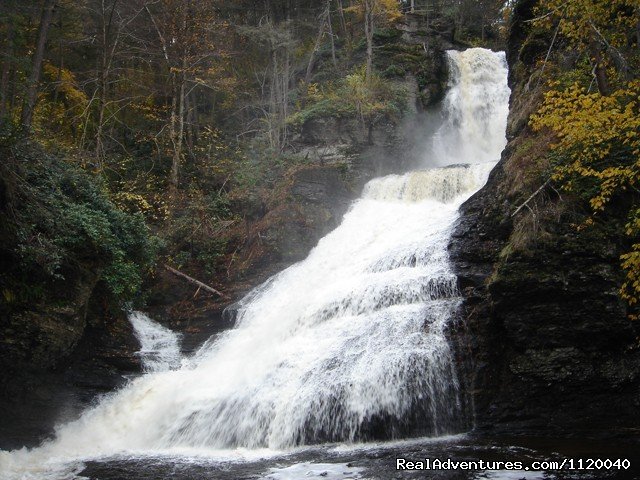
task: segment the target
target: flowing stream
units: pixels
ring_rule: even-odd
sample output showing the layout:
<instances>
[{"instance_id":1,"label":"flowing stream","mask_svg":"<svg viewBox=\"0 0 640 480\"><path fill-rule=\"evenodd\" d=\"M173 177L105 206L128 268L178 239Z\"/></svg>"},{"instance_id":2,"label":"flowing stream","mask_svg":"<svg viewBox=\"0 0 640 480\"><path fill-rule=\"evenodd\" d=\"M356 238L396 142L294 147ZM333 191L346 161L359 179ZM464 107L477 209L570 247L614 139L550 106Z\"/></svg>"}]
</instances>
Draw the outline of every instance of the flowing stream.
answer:
<instances>
[{"instance_id":1,"label":"flowing stream","mask_svg":"<svg viewBox=\"0 0 640 480\"><path fill-rule=\"evenodd\" d=\"M482 186L504 147L509 94L504 54L474 48L464 52L449 52L451 71L450 89L443 106L443 123L425 155L425 170L371 180L344 218L342 224L319 242L306 259L275 276L240 301L235 327L204 345L192 358L180 359L177 338L139 313L131 317L142 344L142 355L147 373L101 401L75 421L57 428L56 438L31 451L0 452L0 468L17 478L42 478L47 471L56 472L51 478L73 478L73 461L122 455L216 455L245 458L323 442L351 442L453 434L469 426L447 333L461 301L446 250L460 204Z\"/></svg>"}]
</instances>

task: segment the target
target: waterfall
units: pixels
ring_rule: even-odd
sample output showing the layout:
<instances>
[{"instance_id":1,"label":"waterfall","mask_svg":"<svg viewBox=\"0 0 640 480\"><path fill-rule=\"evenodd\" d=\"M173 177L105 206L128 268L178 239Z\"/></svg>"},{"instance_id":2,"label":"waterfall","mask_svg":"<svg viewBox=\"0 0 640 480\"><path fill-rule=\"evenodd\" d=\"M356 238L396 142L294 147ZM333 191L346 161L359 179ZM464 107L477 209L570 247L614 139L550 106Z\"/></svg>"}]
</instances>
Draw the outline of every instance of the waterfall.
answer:
<instances>
[{"instance_id":1,"label":"waterfall","mask_svg":"<svg viewBox=\"0 0 640 480\"><path fill-rule=\"evenodd\" d=\"M457 163L473 163L494 162L499 159L500 153L506 144L505 133L507 121L510 91L506 83L508 72L504 52L494 53L481 49L474 48L462 52L448 51L450 76L448 92L443 102L444 121L434 138L431 161L438 165L447 165Z\"/></svg>"},{"instance_id":2,"label":"waterfall","mask_svg":"<svg viewBox=\"0 0 640 480\"><path fill-rule=\"evenodd\" d=\"M461 301L446 249L461 203L482 186L506 142L505 135L508 92L504 54L478 49L449 53L452 77L444 108L445 120L435 140L429 163L448 166L371 180L344 218L340 226L321 240L305 260L281 272L240 301L235 327L205 345L178 370L155 371L139 377L83 414L78 420L58 428L55 439L33 451L2 453L0 465L37 465L45 458L85 458L127 452L179 452L261 448L284 449L303 444L332 441L354 442L366 439L446 434L464 427L462 401L448 332Z\"/></svg>"},{"instance_id":3,"label":"waterfall","mask_svg":"<svg viewBox=\"0 0 640 480\"><path fill-rule=\"evenodd\" d=\"M146 315L140 312L133 312L129 314L129 319L134 329L135 335L141 346L138 354L141 358L143 368L145 372L157 372L164 371L179 367L181 363L180 340L180 336L169 329L164 327L151 319Z\"/></svg>"}]
</instances>

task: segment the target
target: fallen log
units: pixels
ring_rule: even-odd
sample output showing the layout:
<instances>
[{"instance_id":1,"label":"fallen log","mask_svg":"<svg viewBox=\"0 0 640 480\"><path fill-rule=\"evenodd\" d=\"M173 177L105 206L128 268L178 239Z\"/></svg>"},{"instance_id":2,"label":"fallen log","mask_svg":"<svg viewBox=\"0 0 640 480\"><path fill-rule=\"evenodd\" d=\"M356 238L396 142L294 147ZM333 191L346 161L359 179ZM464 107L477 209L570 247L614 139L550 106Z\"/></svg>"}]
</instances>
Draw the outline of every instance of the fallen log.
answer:
<instances>
[{"instance_id":1,"label":"fallen log","mask_svg":"<svg viewBox=\"0 0 640 480\"><path fill-rule=\"evenodd\" d=\"M207 285L202 282L191 277L167 265L164 265L165 269L171 273L199 287L199 289L203 289L213 294L215 294L223 298L228 298L226 295L217 290L212 287Z\"/></svg>"}]
</instances>

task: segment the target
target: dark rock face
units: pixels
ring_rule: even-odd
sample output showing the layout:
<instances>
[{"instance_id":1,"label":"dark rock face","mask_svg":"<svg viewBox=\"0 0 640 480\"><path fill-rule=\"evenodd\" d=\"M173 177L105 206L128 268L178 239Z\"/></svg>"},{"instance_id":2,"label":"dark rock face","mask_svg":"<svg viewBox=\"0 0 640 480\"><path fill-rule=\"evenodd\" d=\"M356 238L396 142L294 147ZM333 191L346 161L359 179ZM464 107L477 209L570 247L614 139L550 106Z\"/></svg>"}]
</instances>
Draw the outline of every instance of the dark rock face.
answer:
<instances>
[{"instance_id":1,"label":"dark rock face","mask_svg":"<svg viewBox=\"0 0 640 480\"><path fill-rule=\"evenodd\" d=\"M14 354L23 353L21 361L14 357L13 362L3 361L0 376L0 409L3 418L0 424L0 449L12 449L24 446L35 446L52 433L55 424L75 419L98 395L106 393L124 384L128 376L141 372L140 360L135 354L139 347L131 327L123 312L117 314L109 313L100 303L97 295L84 305L82 313L70 316L78 319L80 327L78 332L66 327L64 323L54 323L48 332L46 349L34 349L38 356L31 357L27 346ZM32 313L31 317L38 327L46 320L46 325L51 325L52 318L42 313ZM5 337L8 343L13 337Z\"/></svg>"},{"instance_id":2,"label":"dark rock face","mask_svg":"<svg viewBox=\"0 0 640 480\"><path fill-rule=\"evenodd\" d=\"M627 319L625 307L617 296L620 281L615 250L600 237L584 238L568 225L558 225L552 238L526 252L506 254L511 232L510 209L499 186L505 175L499 164L485 188L465 205L450 247L450 251L465 299L464 311L465 327L463 349L468 349L470 365L467 379L478 428L521 433L569 433L636 430L640 427L637 410L640 405L640 351L637 345L637 327Z\"/></svg>"},{"instance_id":3,"label":"dark rock face","mask_svg":"<svg viewBox=\"0 0 640 480\"><path fill-rule=\"evenodd\" d=\"M0 326L2 337L0 341L0 364L12 366L19 364L25 364L36 369L40 368L45 369L54 365L61 359L69 355L80 340L83 334L85 326L86 306L98 276L90 272L86 272L82 279L75 282L70 282L69 289L75 293L75 298L73 302L57 306L36 307L32 310L27 310L6 314Z\"/></svg>"},{"instance_id":4,"label":"dark rock face","mask_svg":"<svg viewBox=\"0 0 640 480\"><path fill-rule=\"evenodd\" d=\"M530 98L540 92L529 92L527 55L518 57L528 39L517 27L510 39L508 58L510 63L512 92L509 132L510 142L485 187L462 206L460 218L450 244L450 252L465 301L463 308L463 326L455 337L466 372L465 379L475 411L477 429L497 432L572 435L631 434L640 431L640 353L638 325L627 318L626 307L617 294L622 279L619 267L620 246L608 232L607 225L578 232L573 221L579 205L554 197L541 208L560 212L553 215L538 212L534 220L538 230L529 232L525 242L518 241L524 216L533 214L525 210L512 217L512 213L542 181L525 182L520 150L524 140L543 152L548 142L527 130L527 118L536 104ZM515 23L531 18L532 1L523 0L516 7Z\"/></svg>"},{"instance_id":5,"label":"dark rock face","mask_svg":"<svg viewBox=\"0 0 640 480\"><path fill-rule=\"evenodd\" d=\"M320 238L338 226L355 195L346 175L339 165L303 167L291 173L282 185L275 204L253 227L253 231L248 243L243 249L238 263L246 276L261 271L263 275L274 273L291 264L304 259Z\"/></svg>"}]
</instances>

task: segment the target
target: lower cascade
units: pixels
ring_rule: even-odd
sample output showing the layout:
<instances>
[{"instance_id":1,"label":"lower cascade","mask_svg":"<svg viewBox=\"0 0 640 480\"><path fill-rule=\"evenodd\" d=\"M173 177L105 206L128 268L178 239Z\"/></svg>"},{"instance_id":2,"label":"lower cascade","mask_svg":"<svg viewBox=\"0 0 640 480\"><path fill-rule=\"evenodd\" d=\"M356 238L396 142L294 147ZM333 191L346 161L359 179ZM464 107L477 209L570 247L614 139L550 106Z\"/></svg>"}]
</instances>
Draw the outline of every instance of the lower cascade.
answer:
<instances>
[{"instance_id":1,"label":"lower cascade","mask_svg":"<svg viewBox=\"0 0 640 480\"><path fill-rule=\"evenodd\" d=\"M129 315L129 319L134 329L135 334L140 344L139 354L145 372L156 372L178 367L181 363L180 338L177 334L157 323L141 312L133 312Z\"/></svg>"},{"instance_id":2,"label":"lower cascade","mask_svg":"<svg viewBox=\"0 0 640 480\"><path fill-rule=\"evenodd\" d=\"M505 55L479 48L449 53L452 77L444 109L445 119L430 154L448 151L428 164L442 166L371 180L338 228L322 239L305 260L288 268L251 292L239 304L235 327L207 343L190 359L177 359L178 339L139 315L132 320L154 356L144 357L147 373L85 412L79 419L58 428L54 439L31 451L0 452L0 467L13 472L56 459L88 458L123 453L179 453L239 449L282 449L319 442L352 442L422 435L438 436L467 429L464 403L448 332L461 302L446 248L461 204L484 184L506 141L504 137L508 96Z\"/></svg>"}]
</instances>

